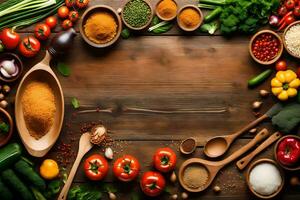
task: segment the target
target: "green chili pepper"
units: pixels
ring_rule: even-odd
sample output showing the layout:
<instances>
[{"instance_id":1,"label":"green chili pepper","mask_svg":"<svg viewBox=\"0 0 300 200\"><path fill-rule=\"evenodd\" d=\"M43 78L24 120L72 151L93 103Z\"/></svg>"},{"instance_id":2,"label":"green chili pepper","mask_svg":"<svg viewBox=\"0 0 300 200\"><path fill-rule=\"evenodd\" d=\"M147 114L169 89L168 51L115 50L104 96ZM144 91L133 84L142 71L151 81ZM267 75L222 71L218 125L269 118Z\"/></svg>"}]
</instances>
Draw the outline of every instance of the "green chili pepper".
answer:
<instances>
[{"instance_id":1,"label":"green chili pepper","mask_svg":"<svg viewBox=\"0 0 300 200\"><path fill-rule=\"evenodd\" d=\"M206 22L210 22L217 18L222 12L223 9L220 7L218 7L212 11L207 15L204 17L204 21Z\"/></svg>"},{"instance_id":2,"label":"green chili pepper","mask_svg":"<svg viewBox=\"0 0 300 200\"><path fill-rule=\"evenodd\" d=\"M271 75L273 71L270 69L268 69L263 72L252 78L248 81L248 86L250 87L254 87L260 84L264 81Z\"/></svg>"}]
</instances>

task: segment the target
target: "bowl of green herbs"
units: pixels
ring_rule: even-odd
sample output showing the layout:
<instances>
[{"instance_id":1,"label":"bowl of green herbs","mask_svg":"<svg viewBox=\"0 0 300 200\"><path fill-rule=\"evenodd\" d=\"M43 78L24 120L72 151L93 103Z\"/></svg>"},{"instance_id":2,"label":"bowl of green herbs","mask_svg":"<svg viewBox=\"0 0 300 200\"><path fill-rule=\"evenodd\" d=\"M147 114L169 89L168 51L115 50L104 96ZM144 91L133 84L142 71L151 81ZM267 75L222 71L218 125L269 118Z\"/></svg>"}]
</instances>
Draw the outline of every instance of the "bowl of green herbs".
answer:
<instances>
[{"instance_id":1,"label":"bowl of green herbs","mask_svg":"<svg viewBox=\"0 0 300 200\"><path fill-rule=\"evenodd\" d=\"M151 23L153 16L153 10L150 4L145 0L130 0L125 3L125 4L122 10L121 16L124 23L129 29L136 30L140 30L144 29Z\"/></svg>"},{"instance_id":2,"label":"bowl of green herbs","mask_svg":"<svg viewBox=\"0 0 300 200\"><path fill-rule=\"evenodd\" d=\"M2 108L0 108L0 147L4 146L10 139L12 135L13 131L13 121L10 115L7 111Z\"/></svg>"}]
</instances>

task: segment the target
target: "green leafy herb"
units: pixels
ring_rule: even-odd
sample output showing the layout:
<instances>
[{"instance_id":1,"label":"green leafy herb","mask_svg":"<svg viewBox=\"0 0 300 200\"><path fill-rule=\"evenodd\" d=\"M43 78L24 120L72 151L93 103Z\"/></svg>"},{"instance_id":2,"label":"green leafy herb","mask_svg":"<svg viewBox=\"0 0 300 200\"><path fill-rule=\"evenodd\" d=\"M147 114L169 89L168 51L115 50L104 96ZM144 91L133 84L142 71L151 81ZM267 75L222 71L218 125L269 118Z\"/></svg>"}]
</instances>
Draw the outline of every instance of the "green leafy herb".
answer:
<instances>
[{"instance_id":1,"label":"green leafy herb","mask_svg":"<svg viewBox=\"0 0 300 200\"><path fill-rule=\"evenodd\" d=\"M79 108L80 106L80 104L77 98L73 97L71 101L72 104L75 109Z\"/></svg>"},{"instance_id":2,"label":"green leafy herb","mask_svg":"<svg viewBox=\"0 0 300 200\"><path fill-rule=\"evenodd\" d=\"M75 186L71 188L68 194L68 200L100 200L102 196L102 193L98 190L94 188L92 188L86 185L82 185L78 186Z\"/></svg>"},{"instance_id":3,"label":"green leafy herb","mask_svg":"<svg viewBox=\"0 0 300 200\"><path fill-rule=\"evenodd\" d=\"M164 33L170 30L173 26L173 24L171 22L167 21L160 21L158 17L156 16L154 16L154 17L151 24L153 25L148 29L148 31L153 33L158 34Z\"/></svg>"},{"instance_id":4,"label":"green leafy herb","mask_svg":"<svg viewBox=\"0 0 300 200\"><path fill-rule=\"evenodd\" d=\"M208 32L209 34L213 35L218 28L219 26L218 22L213 22L204 24L200 27L200 31L204 32Z\"/></svg>"},{"instance_id":5,"label":"green leafy herb","mask_svg":"<svg viewBox=\"0 0 300 200\"><path fill-rule=\"evenodd\" d=\"M60 62L59 64L58 62L57 69L62 75L66 77L70 76L71 72L71 69L65 64Z\"/></svg>"},{"instance_id":6,"label":"green leafy herb","mask_svg":"<svg viewBox=\"0 0 300 200\"><path fill-rule=\"evenodd\" d=\"M121 33L122 38L124 39L128 39L130 36L130 30L128 28L124 28Z\"/></svg>"},{"instance_id":7,"label":"green leafy herb","mask_svg":"<svg viewBox=\"0 0 300 200\"><path fill-rule=\"evenodd\" d=\"M151 23L152 26L157 25L160 21L158 17L156 16L154 16Z\"/></svg>"},{"instance_id":8,"label":"green leafy herb","mask_svg":"<svg viewBox=\"0 0 300 200\"><path fill-rule=\"evenodd\" d=\"M61 188L63 182L61 181L63 180L59 180L58 178L58 180L54 180L49 183L47 187L47 189L44 194L47 199L53 199L59 192Z\"/></svg>"},{"instance_id":9,"label":"green leafy herb","mask_svg":"<svg viewBox=\"0 0 300 200\"><path fill-rule=\"evenodd\" d=\"M10 128L8 124L4 122L1 122L0 125L0 133L8 134L6 133L8 133Z\"/></svg>"}]
</instances>

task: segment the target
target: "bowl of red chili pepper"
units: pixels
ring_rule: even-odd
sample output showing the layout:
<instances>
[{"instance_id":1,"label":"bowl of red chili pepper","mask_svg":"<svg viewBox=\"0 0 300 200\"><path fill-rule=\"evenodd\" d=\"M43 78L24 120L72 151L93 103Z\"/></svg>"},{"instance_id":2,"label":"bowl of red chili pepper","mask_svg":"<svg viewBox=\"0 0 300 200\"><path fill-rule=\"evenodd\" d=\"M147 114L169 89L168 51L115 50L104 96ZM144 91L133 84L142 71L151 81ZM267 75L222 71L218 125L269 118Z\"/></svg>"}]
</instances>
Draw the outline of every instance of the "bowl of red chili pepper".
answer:
<instances>
[{"instance_id":1,"label":"bowl of red chili pepper","mask_svg":"<svg viewBox=\"0 0 300 200\"><path fill-rule=\"evenodd\" d=\"M252 58L257 62L263 65L270 65L274 63L279 59L282 54L283 50L283 43L281 38L278 34L273 31L269 30L263 30L258 32L251 38L249 46L249 51Z\"/></svg>"}]
</instances>

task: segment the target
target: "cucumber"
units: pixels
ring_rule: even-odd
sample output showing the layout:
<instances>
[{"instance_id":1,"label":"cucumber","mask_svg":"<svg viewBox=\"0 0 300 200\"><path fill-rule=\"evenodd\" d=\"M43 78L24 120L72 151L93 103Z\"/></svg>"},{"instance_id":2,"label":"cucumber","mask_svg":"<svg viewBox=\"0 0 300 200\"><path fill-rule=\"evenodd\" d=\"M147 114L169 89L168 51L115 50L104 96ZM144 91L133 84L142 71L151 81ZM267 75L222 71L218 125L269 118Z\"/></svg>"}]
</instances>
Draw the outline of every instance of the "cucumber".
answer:
<instances>
[{"instance_id":1,"label":"cucumber","mask_svg":"<svg viewBox=\"0 0 300 200\"><path fill-rule=\"evenodd\" d=\"M260 84L264 81L271 75L273 71L270 69L268 69L263 72L252 78L248 81L248 86L250 87L254 87Z\"/></svg>"},{"instance_id":2,"label":"cucumber","mask_svg":"<svg viewBox=\"0 0 300 200\"><path fill-rule=\"evenodd\" d=\"M24 200L35 200L34 196L33 195L29 189L26 186L16 175L12 169L7 169L1 173L1 177L4 182L12 189L18 193L18 197L22 198Z\"/></svg>"},{"instance_id":3,"label":"cucumber","mask_svg":"<svg viewBox=\"0 0 300 200\"><path fill-rule=\"evenodd\" d=\"M34 186L38 188L36 189L42 190L42 191L46 189L46 185L45 181L41 178L39 174L35 172L33 168L25 161L23 160L19 160L16 164L15 162L14 169L15 171L22 176L22 178L30 183Z\"/></svg>"},{"instance_id":4,"label":"cucumber","mask_svg":"<svg viewBox=\"0 0 300 200\"><path fill-rule=\"evenodd\" d=\"M0 192L1 200L13 200L13 195L9 189L4 184L0 178Z\"/></svg>"},{"instance_id":5,"label":"cucumber","mask_svg":"<svg viewBox=\"0 0 300 200\"><path fill-rule=\"evenodd\" d=\"M4 170L5 169L16 162L18 159L19 161L22 151L21 147L19 144L15 143L11 143L0 149L0 171Z\"/></svg>"}]
</instances>

